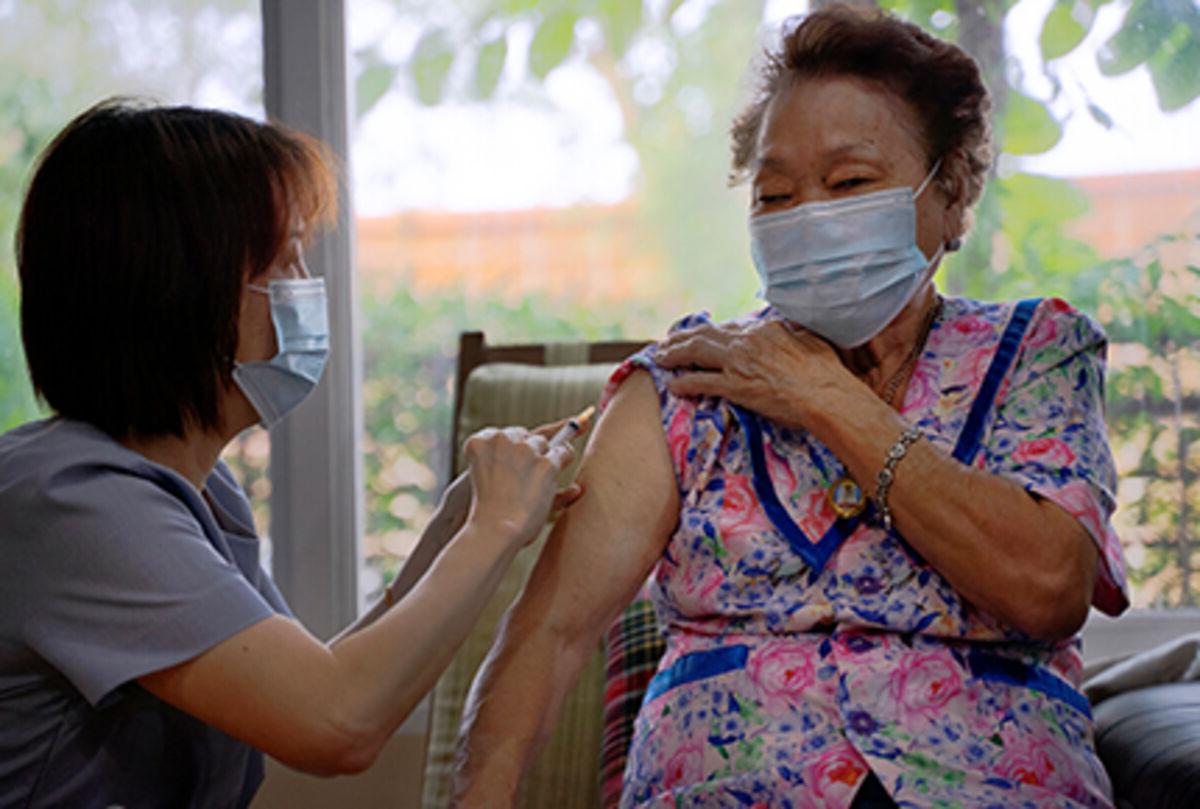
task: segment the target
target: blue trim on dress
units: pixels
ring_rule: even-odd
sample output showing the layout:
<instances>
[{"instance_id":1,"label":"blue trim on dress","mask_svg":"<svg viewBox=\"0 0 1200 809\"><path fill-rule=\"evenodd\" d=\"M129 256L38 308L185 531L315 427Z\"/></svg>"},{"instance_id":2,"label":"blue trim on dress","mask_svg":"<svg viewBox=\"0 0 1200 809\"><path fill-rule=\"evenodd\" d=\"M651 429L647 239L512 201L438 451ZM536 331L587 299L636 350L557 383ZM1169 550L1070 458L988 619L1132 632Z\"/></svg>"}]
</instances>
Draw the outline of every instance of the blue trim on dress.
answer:
<instances>
[{"instance_id":1,"label":"blue trim on dress","mask_svg":"<svg viewBox=\"0 0 1200 809\"><path fill-rule=\"evenodd\" d=\"M997 392L1015 357L1033 314L1042 298L1024 299L1017 304L1005 330L972 406L953 452L953 457L966 465L970 465L979 449L985 420L992 407Z\"/></svg>"},{"instance_id":2,"label":"blue trim on dress","mask_svg":"<svg viewBox=\"0 0 1200 809\"><path fill-rule=\"evenodd\" d=\"M865 511L853 517L837 519L819 540L813 541L791 517L776 491L767 466L763 440L763 426L758 415L731 403L731 408L745 433L751 462L751 482L760 505L768 519L788 543L789 547L809 565L815 575L820 572L841 544L854 533L864 519L874 517L874 503L867 502ZM996 394L1015 358L1032 317L1042 298L1021 300L1014 309L974 401L952 456L968 466L979 450L985 419L992 408ZM892 533L919 563L924 561L896 531ZM823 472L823 464L817 463Z\"/></svg>"},{"instance_id":3,"label":"blue trim on dress","mask_svg":"<svg viewBox=\"0 0 1200 809\"><path fill-rule=\"evenodd\" d=\"M768 519L787 541L791 550L801 557L816 572L820 571L839 546L856 530L862 518L862 514L849 518L838 518L818 541L814 542L794 521L779 498L770 476L766 461L762 435L762 428L757 415L735 405L733 409L745 433L751 458L753 488Z\"/></svg>"},{"instance_id":4,"label":"blue trim on dress","mask_svg":"<svg viewBox=\"0 0 1200 809\"><path fill-rule=\"evenodd\" d=\"M973 675L979 679L1014 685L1042 693L1067 704L1090 719L1092 715L1089 702L1085 696L1062 679L1044 668L975 648L968 652L968 665Z\"/></svg>"},{"instance_id":5,"label":"blue trim on dress","mask_svg":"<svg viewBox=\"0 0 1200 809\"><path fill-rule=\"evenodd\" d=\"M651 702L671 690L693 682L744 668L748 659L749 646L745 644L736 644L685 654L675 661L669 668L659 671L651 680L645 694L643 704Z\"/></svg>"}]
</instances>

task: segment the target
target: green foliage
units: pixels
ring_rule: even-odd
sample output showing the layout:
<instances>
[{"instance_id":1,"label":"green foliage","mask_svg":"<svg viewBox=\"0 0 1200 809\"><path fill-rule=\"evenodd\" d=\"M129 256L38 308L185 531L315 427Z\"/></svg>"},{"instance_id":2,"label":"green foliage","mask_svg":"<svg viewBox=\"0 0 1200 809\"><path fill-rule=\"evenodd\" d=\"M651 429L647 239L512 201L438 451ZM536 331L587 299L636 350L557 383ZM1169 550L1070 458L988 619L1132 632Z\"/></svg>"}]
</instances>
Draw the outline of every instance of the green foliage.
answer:
<instances>
[{"instance_id":1,"label":"green foliage","mask_svg":"<svg viewBox=\"0 0 1200 809\"><path fill-rule=\"evenodd\" d=\"M1095 16L1095 8L1082 0L1058 0L1046 16L1039 38L1039 45L1044 59L1048 61L1066 55L1079 45L1090 30Z\"/></svg>"},{"instance_id":2,"label":"green foliage","mask_svg":"<svg viewBox=\"0 0 1200 809\"><path fill-rule=\"evenodd\" d=\"M536 79L543 79L564 61L570 52L574 39L575 26L578 19L577 13L563 10L550 14L539 25L531 42L529 50L529 70Z\"/></svg>"},{"instance_id":3,"label":"green foliage","mask_svg":"<svg viewBox=\"0 0 1200 809\"><path fill-rule=\"evenodd\" d=\"M41 415L29 385L19 334L18 305L16 285L13 278L8 272L0 271L0 433Z\"/></svg>"},{"instance_id":4,"label":"green foliage","mask_svg":"<svg viewBox=\"0 0 1200 809\"><path fill-rule=\"evenodd\" d=\"M1140 589L1143 600L1156 606L1195 605L1200 582L1195 576L1200 567L1200 425L1200 396L1194 376L1189 385L1187 369L1200 365L1200 268L1168 260L1181 245L1200 250L1200 233L1166 234L1145 247L1137 256L1106 262L1089 274L1096 289L1099 315L1113 344L1123 349L1136 348L1144 352L1141 360L1116 367L1109 379L1107 402L1110 431L1118 456L1131 447L1138 461L1126 471L1125 484L1141 488L1141 495L1130 504L1140 535L1147 537L1129 573Z\"/></svg>"},{"instance_id":5,"label":"green foliage","mask_svg":"<svg viewBox=\"0 0 1200 809\"><path fill-rule=\"evenodd\" d=\"M1159 104L1165 110L1181 109L1200 96L1200 8L1191 0L1134 0L1129 7L1121 27L1096 55L1101 72L1107 75L1121 75L1144 64L1149 69Z\"/></svg>"},{"instance_id":6,"label":"green foliage","mask_svg":"<svg viewBox=\"0 0 1200 809\"><path fill-rule=\"evenodd\" d=\"M1048 151L1056 145L1061 138L1062 127L1043 103L1014 90L1010 90L1001 123L1003 134L1003 151L1015 155L1033 155Z\"/></svg>"},{"instance_id":7,"label":"green foliage","mask_svg":"<svg viewBox=\"0 0 1200 809\"><path fill-rule=\"evenodd\" d=\"M453 46L446 29L434 28L423 35L417 44L411 62L411 68L417 99L425 105L435 105L442 99L447 79L455 57Z\"/></svg>"},{"instance_id":8,"label":"green foliage","mask_svg":"<svg viewBox=\"0 0 1200 809\"><path fill-rule=\"evenodd\" d=\"M390 577L400 560L386 551L392 542L410 541L429 518L450 469L448 442L451 426L452 399L459 333L467 329L484 330L491 342L606 340L642 330L650 314L636 305L624 311L619 319L586 307L532 296L509 302L498 299L473 299L457 289L418 297L402 284L387 293L365 296L362 302L364 382L364 462L367 484L367 531L382 543L382 552L373 553L368 562Z\"/></svg>"},{"instance_id":9,"label":"green foliage","mask_svg":"<svg viewBox=\"0 0 1200 809\"><path fill-rule=\"evenodd\" d=\"M366 65L359 74L355 84L356 117L360 118L367 114L391 88L399 71L396 66L384 63L371 54L364 54L360 56Z\"/></svg>"},{"instance_id":10,"label":"green foliage","mask_svg":"<svg viewBox=\"0 0 1200 809\"><path fill-rule=\"evenodd\" d=\"M503 36L499 36L484 44L480 47L477 58L474 76L474 89L475 97L481 100L490 98L497 88L505 63L508 51L507 39Z\"/></svg>"},{"instance_id":11,"label":"green foliage","mask_svg":"<svg viewBox=\"0 0 1200 809\"><path fill-rule=\"evenodd\" d=\"M643 22L643 13L642 0L597 0L597 11L606 35L608 50L618 58L624 55L632 38Z\"/></svg>"},{"instance_id":12,"label":"green foliage","mask_svg":"<svg viewBox=\"0 0 1200 809\"><path fill-rule=\"evenodd\" d=\"M1147 62L1160 105L1165 110L1178 110L1189 104L1200 95L1200 32L1181 21L1177 23L1160 48ZM1196 19L1200 23L1200 13Z\"/></svg>"},{"instance_id":13,"label":"green foliage","mask_svg":"<svg viewBox=\"0 0 1200 809\"><path fill-rule=\"evenodd\" d=\"M247 71L245 52L221 52L222 44L208 36L214 27L234 26L256 7L252 0L131 0L122 4L134 22L140 48L132 49L113 35L112 3L71 0L40 0L0 5L0 431L43 414L30 391L20 340L13 240L22 194L38 153L69 119L107 95L142 95L168 101L186 101L201 77L216 78L226 70L239 75L233 86L253 99L262 70L257 55L252 55L255 70Z\"/></svg>"}]
</instances>

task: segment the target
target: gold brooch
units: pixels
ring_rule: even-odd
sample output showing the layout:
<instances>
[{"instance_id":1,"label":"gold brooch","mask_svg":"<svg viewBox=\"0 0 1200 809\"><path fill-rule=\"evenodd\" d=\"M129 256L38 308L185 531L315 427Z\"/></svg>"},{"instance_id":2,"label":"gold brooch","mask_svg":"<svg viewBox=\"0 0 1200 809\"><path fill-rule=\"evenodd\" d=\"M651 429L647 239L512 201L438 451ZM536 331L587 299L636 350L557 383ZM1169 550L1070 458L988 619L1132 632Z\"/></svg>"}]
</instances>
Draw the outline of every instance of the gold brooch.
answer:
<instances>
[{"instance_id":1,"label":"gold brooch","mask_svg":"<svg viewBox=\"0 0 1200 809\"><path fill-rule=\"evenodd\" d=\"M830 506L840 519L848 519L856 516L862 512L866 505L866 499L862 490L854 480L848 477L844 477L836 481L829 490L827 495Z\"/></svg>"}]
</instances>

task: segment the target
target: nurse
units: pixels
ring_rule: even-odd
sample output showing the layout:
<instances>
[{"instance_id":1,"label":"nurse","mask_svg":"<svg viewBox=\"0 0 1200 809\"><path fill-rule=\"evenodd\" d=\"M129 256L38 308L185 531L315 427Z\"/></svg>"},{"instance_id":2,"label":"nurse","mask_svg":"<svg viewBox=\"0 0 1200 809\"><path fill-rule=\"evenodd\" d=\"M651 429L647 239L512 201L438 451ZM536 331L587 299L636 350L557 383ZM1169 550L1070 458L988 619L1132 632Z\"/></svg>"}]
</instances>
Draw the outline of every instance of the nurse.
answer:
<instances>
[{"instance_id":1,"label":"nurse","mask_svg":"<svg viewBox=\"0 0 1200 809\"><path fill-rule=\"evenodd\" d=\"M535 536L553 505L566 506L579 489L556 492L556 473L571 460L571 448L519 429L484 431L465 445L474 495L469 514L427 575L400 603L323 644L296 622L260 562L247 498L218 456L231 439L256 422L272 426L300 402L320 378L328 347L323 279L308 277L301 256L303 244L331 222L336 192L329 160L321 144L296 132L217 111L105 102L74 119L41 156L25 200L16 243L23 340L34 388L54 414L0 436L0 766L0 806L242 807L249 803L262 779L262 753L313 773L352 773L365 768L441 672L519 548Z\"/></svg>"}]
</instances>

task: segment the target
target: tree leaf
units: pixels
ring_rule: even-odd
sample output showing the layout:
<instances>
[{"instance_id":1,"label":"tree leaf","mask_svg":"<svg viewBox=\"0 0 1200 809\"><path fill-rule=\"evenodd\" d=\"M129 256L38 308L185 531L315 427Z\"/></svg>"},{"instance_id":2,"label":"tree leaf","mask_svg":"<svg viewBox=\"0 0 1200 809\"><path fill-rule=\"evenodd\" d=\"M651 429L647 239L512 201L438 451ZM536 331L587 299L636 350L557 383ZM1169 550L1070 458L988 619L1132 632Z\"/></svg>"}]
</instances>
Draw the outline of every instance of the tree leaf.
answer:
<instances>
[{"instance_id":1,"label":"tree leaf","mask_svg":"<svg viewBox=\"0 0 1200 809\"><path fill-rule=\"evenodd\" d=\"M356 118L361 119L372 109L391 87L398 72L397 66L378 62L369 65L360 73L355 84L355 110Z\"/></svg>"},{"instance_id":2,"label":"tree leaf","mask_svg":"<svg viewBox=\"0 0 1200 809\"><path fill-rule=\"evenodd\" d=\"M539 26L529 46L529 69L539 79L544 79L551 71L562 63L570 52L574 39L574 30L578 15L572 11L561 11L548 16Z\"/></svg>"},{"instance_id":3,"label":"tree leaf","mask_svg":"<svg viewBox=\"0 0 1200 809\"><path fill-rule=\"evenodd\" d=\"M1200 32L1181 19L1148 62L1160 109L1167 111L1179 110L1200 96Z\"/></svg>"},{"instance_id":4,"label":"tree leaf","mask_svg":"<svg viewBox=\"0 0 1200 809\"><path fill-rule=\"evenodd\" d=\"M1145 271L1149 286L1151 290L1158 290L1161 284L1163 273L1163 267L1160 260L1155 259L1147 266Z\"/></svg>"},{"instance_id":5,"label":"tree leaf","mask_svg":"<svg viewBox=\"0 0 1200 809\"><path fill-rule=\"evenodd\" d=\"M1112 76L1125 73L1142 64L1154 54L1173 26L1170 15L1164 13L1156 0L1135 0L1128 11L1120 28L1097 53L1098 66L1103 74Z\"/></svg>"},{"instance_id":6,"label":"tree leaf","mask_svg":"<svg viewBox=\"0 0 1200 809\"><path fill-rule=\"evenodd\" d=\"M1084 39L1091 28L1094 18L1094 12L1091 6L1081 0L1058 0L1045 19L1039 39L1039 43L1044 61L1049 61L1065 55L1073 50Z\"/></svg>"},{"instance_id":7,"label":"tree leaf","mask_svg":"<svg viewBox=\"0 0 1200 809\"><path fill-rule=\"evenodd\" d=\"M1173 342L1178 346L1187 346L1197 341L1195 335L1200 335L1200 319L1194 311L1194 300L1183 303L1173 298L1163 298L1163 316L1166 328L1169 332Z\"/></svg>"},{"instance_id":8,"label":"tree leaf","mask_svg":"<svg viewBox=\"0 0 1200 809\"><path fill-rule=\"evenodd\" d=\"M610 51L618 57L624 54L630 41L642 22L643 5L641 0L599 0L597 10L602 21Z\"/></svg>"},{"instance_id":9,"label":"tree leaf","mask_svg":"<svg viewBox=\"0 0 1200 809\"><path fill-rule=\"evenodd\" d=\"M1061 125L1051 114L1045 104L1014 90L1010 93L1004 114L1003 127L1003 150L1014 155L1026 155L1039 154L1047 151L1057 144L1062 134Z\"/></svg>"},{"instance_id":10,"label":"tree leaf","mask_svg":"<svg viewBox=\"0 0 1200 809\"><path fill-rule=\"evenodd\" d=\"M446 81L454 59L454 52L449 38L444 29L433 29L421 37L414 50L410 68L416 87L417 98L423 104L430 106L437 104L444 94Z\"/></svg>"},{"instance_id":11,"label":"tree leaf","mask_svg":"<svg viewBox=\"0 0 1200 809\"><path fill-rule=\"evenodd\" d=\"M485 43L480 48L477 57L474 76L474 94L479 99L488 99L493 95L499 82L506 61L508 45L505 36L502 34L496 38Z\"/></svg>"}]
</instances>

